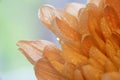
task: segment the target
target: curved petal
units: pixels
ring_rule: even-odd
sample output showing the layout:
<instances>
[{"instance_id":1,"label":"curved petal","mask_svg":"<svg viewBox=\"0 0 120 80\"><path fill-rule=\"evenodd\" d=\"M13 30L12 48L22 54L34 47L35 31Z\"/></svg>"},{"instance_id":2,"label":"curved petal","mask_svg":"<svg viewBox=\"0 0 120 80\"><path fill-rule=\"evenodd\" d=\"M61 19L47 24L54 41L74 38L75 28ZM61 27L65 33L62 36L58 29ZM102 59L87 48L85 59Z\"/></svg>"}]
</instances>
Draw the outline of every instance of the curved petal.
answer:
<instances>
[{"instance_id":1,"label":"curved petal","mask_svg":"<svg viewBox=\"0 0 120 80\"><path fill-rule=\"evenodd\" d=\"M70 52L66 52L67 54L68 55L63 55L65 54L60 51L54 46L49 46L45 48L44 51L44 55L48 60L51 64L53 68L54 68L64 76L71 80L73 80L74 76L74 72L76 67L75 68L76 64L75 66L74 63L75 62L77 62L75 60L79 59L80 61L80 59L85 61L87 59L81 56L77 57L73 55L75 54L71 52L70 54ZM67 58L68 56L69 58L70 59ZM74 61L73 63L72 61L73 61Z\"/></svg>"},{"instance_id":2,"label":"curved petal","mask_svg":"<svg viewBox=\"0 0 120 80\"><path fill-rule=\"evenodd\" d=\"M101 72L92 66L90 65L86 65L82 66L82 71L84 76L86 80L100 80L101 74Z\"/></svg>"},{"instance_id":3,"label":"curved petal","mask_svg":"<svg viewBox=\"0 0 120 80\"><path fill-rule=\"evenodd\" d=\"M79 10L78 17L79 24L78 29L79 29L79 33L83 35L81 36L85 35L89 35L88 24L88 12L86 8L83 8Z\"/></svg>"},{"instance_id":4,"label":"curved petal","mask_svg":"<svg viewBox=\"0 0 120 80\"><path fill-rule=\"evenodd\" d=\"M57 27L55 28L59 28L58 29L62 35L67 37L69 39L75 42L78 41L76 42L80 41L80 34L74 29L66 22L62 19L61 19L58 17L55 18Z\"/></svg>"},{"instance_id":5,"label":"curved petal","mask_svg":"<svg viewBox=\"0 0 120 80\"><path fill-rule=\"evenodd\" d=\"M120 19L120 7L119 9L120 4L120 0L88 0L88 3L93 3L99 6L104 6L102 5L107 4L113 7L117 13Z\"/></svg>"},{"instance_id":6,"label":"curved petal","mask_svg":"<svg viewBox=\"0 0 120 80\"><path fill-rule=\"evenodd\" d=\"M76 28L78 24L77 19L73 16L68 13L58 10L54 9L54 8L47 5L44 5L40 10L40 16L41 14L40 18L45 25L61 39L63 39L63 41L69 41L67 42L72 41L78 41L80 37L79 33L75 30L77 30ZM47 18L48 20L45 19ZM74 20L74 24L73 22ZM73 21L70 21L71 20Z\"/></svg>"},{"instance_id":7,"label":"curved petal","mask_svg":"<svg viewBox=\"0 0 120 80\"><path fill-rule=\"evenodd\" d=\"M108 5L109 6L107 6L104 8L104 12L103 16L104 16L108 25L112 32L115 31L120 28L120 20L117 14L114 9L113 7L112 9L112 7Z\"/></svg>"},{"instance_id":8,"label":"curved petal","mask_svg":"<svg viewBox=\"0 0 120 80\"><path fill-rule=\"evenodd\" d=\"M76 17L67 12L61 10L57 10L59 14L60 15L62 20L70 25L70 27L71 27L77 31L78 31L78 27L77 29L78 25L78 21Z\"/></svg>"},{"instance_id":9,"label":"curved petal","mask_svg":"<svg viewBox=\"0 0 120 80\"><path fill-rule=\"evenodd\" d=\"M99 21L100 16L101 18L101 13L102 13L96 5L92 3L88 3L86 7L87 8L83 8L79 10L78 18L79 22L79 27L78 25L80 34L84 35L83 34L89 35L88 24L88 20L90 15L89 14L89 13L93 13L91 14L94 15L96 19L96 21ZM98 28L97 26L96 28Z\"/></svg>"},{"instance_id":10,"label":"curved petal","mask_svg":"<svg viewBox=\"0 0 120 80\"><path fill-rule=\"evenodd\" d=\"M109 72L111 73L107 73L103 74L102 79L103 80L120 80L120 73L116 72Z\"/></svg>"},{"instance_id":11,"label":"curved petal","mask_svg":"<svg viewBox=\"0 0 120 80\"><path fill-rule=\"evenodd\" d=\"M39 60L35 65L34 70L35 68L35 73L38 79L39 80L68 80L66 79L57 72L50 64L46 59L43 58Z\"/></svg>"},{"instance_id":12,"label":"curved petal","mask_svg":"<svg viewBox=\"0 0 120 80\"><path fill-rule=\"evenodd\" d=\"M99 27L99 16L95 15L94 11L94 7L93 9L89 9L88 11L89 15L88 13L89 17L88 22L88 27L91 35L93 39L95 44L99 47L100 50L104 52L104 48L105 42L104 42L101 30Z\"/></svg>"},{"instance_id":13,"label":"curved petal","mask_svg":"<svg viewBox=\"0 0 120 80\"><path fill-rule=\"evenodd\" d=\"M117 68L116 67L109 58L105 56L105 54L100 51L100 50L95 47L91 47L89 54L90 58L94 59L95 60L101 65L102 65L106 72L117 71Z\"/></svg>"},{"instance_id":14,"label":"curved petal","mask_svg":"<svg viewBox=\"0 0 120 80\"><path fill-rule=\"evenodd\" d=\"M78 69L77 68L74 72L74 80L84 80L84 78L82 73L83 72Z\"/></svg>"},{"instance_id":15,"label":"curved petal","mask_svg":"<svg viewBox=\"0 0 120 80\"><path fill-rule=\"evenodd\" d=\"M44 40L34 41L33 41L22 40L18 42L17 45L19 46L19 50L23 53L32 64L35 64L41 57L42 59L43 53L43 51L46 46L48 46L53 45L53 44L49 42Z\"/></svg>"},{"instance_id":16,"label":"curved petal","mask_svg":"<svg viewBox=\"0 0 120 80\"><path fill-rule=\"evenodd\" d=\"M106 2L114 8L117 13L117 14L119 17L120 20L120 0L106 0Z\"/></svg>"},{"instance_id":17,"label":"curved petal","mask_svg":"<svg viewBox=\"0 0 120 80\"><path fill-rule=\"evenodd\" d=\"M62 64L66 63L65 62L63 58L63 54L61 54L61 51L53 45L49 46L46 46L43 52L45 57L51 62L52 61L57 61L61 63Z\"/></svg>"},{"instance_id":18,"label":"curved petal","mask_svg":"<svg viewBox=\"0 0 120 80\"><path fill-rule=\"evenodd\" d=\"M52 6L50 5L45 4L47 5L44 5L39 9L38 14L39 18L49 29L53 30L52 23L54 19L56 9Z\"/></svg>"},{"instance_id":19,"label":"curved petal","mask_svg":"<svg viewBox=\"0 0 120 80\"><path fill-rule=\"evenodd\" d=\"M92 3L99 7L104 7L105 1L107 0L88 0L87 3Z\"/></svg>"},{"instance_id":20,"label":"curved petal","mask_svg":"<svg viewBox=\"0 0 120 80\"><path fill-rule=\"evenodd\" d=\"M72 48L64 43L61 43L62 48L62 52L61 53L63 54L65 61L66 61L75 65L82 64L86 64L88 60L88 58L86 56L82 55L80 51L78 52L73 49L70 49ZM80 49L80 48L79 47L79 49Z\"/></svg>"},{"instance_id":21,"label":"curved petal","mask_svg":"<svg viewBox=\"0 0 120 80\"><path fill-rule=\"evenodd\" d=\"M69 13L76 17L77 17L79 9L84 7L84 5L83 4L73 3L69 3L65 8L64 10Z\"/></svg>"}]
</instances>

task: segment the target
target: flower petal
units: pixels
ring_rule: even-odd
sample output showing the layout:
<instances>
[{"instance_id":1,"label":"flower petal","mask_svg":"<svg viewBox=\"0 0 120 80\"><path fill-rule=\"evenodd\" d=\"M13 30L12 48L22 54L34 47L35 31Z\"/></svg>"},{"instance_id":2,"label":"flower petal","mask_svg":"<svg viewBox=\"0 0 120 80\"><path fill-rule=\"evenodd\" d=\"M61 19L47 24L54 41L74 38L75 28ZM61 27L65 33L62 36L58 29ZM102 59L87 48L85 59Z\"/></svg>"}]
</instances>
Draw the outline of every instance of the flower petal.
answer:
<instances>
[{"instance_id":1,"label":"flower petal","mask_svg":"<svg viewBox=\"0 0 120 80\"><path fill-rule=\"evenodd\" d=\"M58 17L56 17L55 21L56 19L56 25L57 25L60 32L61 34L62 32L63 36L67 37L68 39L74 41L74 42L78 41L76 42L80 41L80 34L67 23Z\"/></svg>"},{"instance_id":2,"label":"flower petal","mask_svg":"<svg viewBox=\"0 0 120 80\"><path fill-rule=\"evenodd\" d=\"M78 25L78 21L76 17L67 12L61 10L57 10L62 20L70 25L70 27L71 27L77 31L78 31L78 27L77 29Z\"/></svg>"},{"instance_id":3,"label":"flower petal","mask_svg":"<svg viewBox=\"0 0 120 80\"><path fill-rule=\"evenodd\" d=\"M91 34L92 39L93 37L94 42L98 47L100 50L104 52L104 48L105 42L104 42L101 30L99 27L99 24L98 19L99 21L98 16L96 16L93 10L95 9L91 10L93 9L89 9L89 19L88 24L89 30ZM96 21L96 19L97 19L97 20Z\"/></svg>"},{"instance_id":4,"label":"flower petal","mask_svg":"<svg viewBox=\"0 0 120 80\"><path fill-rule=\"evenodd\" d=\"M99 9L102 9L104 7L105 1L106 0L88 0L87 3L92 3L99 7Z\"/></svg>"},{"instance_id":5,"label":"flower petal","mask_svg":"<svg viewBox=\"0 0 120 80\"><path fill-rule=\"evenodd\" d=\"M74 72L74 80L84 80L84 78L82 73L83 72L78 69L77 68Z\"/></svg>"},{"instance_id":6,"label":"flower petal","mask_svg":"<svg viewBox=\"0 0 120 80\"><path fill-rule=\"evenodd\" d=\"M117 14L120 20L120 6L119 8L120 4L120 0L106 0L107 3L114 8L117 13Z\"/></svg>"},{"instance_id":7,"label":"flower petal","mask_svg":"<svg viewBox=\"0 0 120 80\"><path fill-rule=\"evenodd\" d=\"M111 73L106 73L102 76L102 80L120 80L120 73L116 72L109 72Z\"/></svg>"},{"instance_id":8,"label":"flower petal","mask_svg":"<svg viewBox=\"0 0 120 80\"><path fill-rule=\"evenodd\" d=\"M100 80L101 74L101 72L92 66L90 65L85 65L82 67L83 75L84 75L86 80Z\"/></svg>"},{"instance_id":9,"label":"flower petal","mask_svg":"<svg viewBox=\"0 0 120 80\"><path fill-rule=\"evenodd\" d=\"M115 11L113 7L112 9L112 7L108 5L108 7L107 5L104 9L104 14L103 15L108 25L112 32L120 28L120 18L119 20L118 16Z\"/></svg>"},{"instance_id":10,"label":"flower petal","mask_svg":"<svg viewBox=\"0 0 120 80\"><path fill-rule=\"evenodd\" d=\"M43 51L45 47L49 45L49 46L53 44L49 42L44 40L37 41L33 41L21 40L23 41L19 41L17 44L20 48L19 47L20 50L27 58L32 64L35 64L41 57L42 59L43 53Z\"/></svg>"},{"instance_id":11,"label":"flower petal","mask_svg":"<svg viewBox=\"0 0 120 80\"><path fill-rule=\"evenodd\" d=\"M89 58L88 63L89 64L93 66L97 69L101 71L102 72L104 72L104 70L103 66L98 63L97 61L92 58Z\"/></svg>"},{"instance_id":12,"label":"flower petal","mask_svg":"<svg viewBox=\"0 0 120 80\"><path fill-rule=\"evenodd\" d=\"M53 30L52 24L55 16L55 12L56 10L53 6L49 5L45 4L47 5L44 5L40 8L38 14L40 15L38 15L40 20L50 29Z\"/></svg>"},{"instance_id":13,"label":"flower petal","mask_svg":"<svg viewBox=\"0 0 120 80\"><path fill-rule=\"evenodd\" d=\"M77 40L79 37L80 39L79 33L75 30L78 30L76 28L78 24L77 19L73 16L68 13L58 10L54 9L54 8L47 5L43 6L42 7L40 10L41 17L40 18L45 25L53 32L61 39L63 39L63 41L66 40L66 41ZM46 20L47 17L48 20ZM74 25L73 23L74 21ZM50 14L47 14L48 13ZM73 21L70 21L71 20ZM65 31L66 30L68 31ZM68 35L69 34L71 35Z\"/></svg>"},{"instance_id":14,"label":"flower petal","mask_svg":"<svg viewBox=\"0 0 120 80\"><path fill-rule=\"evenodd\" d=\"M101 6L103 8L105 5L104 4L112 6L115 10L116 11L119 18L120 20L120 10L119 6L120 4L120 0L88 0L88 3L93 3L97 5L97 6Z\"/></svg>"},{"instance_id":15,"label":"flower petal","mask_svg":"<svg viewBox=\"0 0 120 80\"><path fill-rule=\"evenodd\" d=\"M105 40L111 37L112 33L110 29L108 24L107 23L106 19L103 17L102 19L101 17L100 27Z\"/></svg>"},{"instance_id":16,"label":"flower petal","mask_svg":"<svg viewBox=\"0 0 120 80\"><path fill-rule=\"evenodd\" d=\"M77 17L79 9L84 7L84 5L82 4L75 3L71 3L67 5L64 10L69 13L76 17Z\"/></svg>"},{"instance_id":17,"label":"flower petal","mask_svg":"<svg viewBox=\"0 0 120 80\"><path fill-rule=\"evenodd\" d=\"M61 63L62 64L66 63L65 62L63 58L63 55L62 55L60 50L53 45L49 46L46 46L43 52L45 54L43 54L50 62L53 61L57 61Z\"/></svg>"},{"instance_id":18,"label":"flower petal","mask_svg":"<svg viewBox=\"0 0 120 80\"><path fill-rule=\"evenodd\" d=\"M67 45L63 43L62 44L62 51L65 61L66 61L75 65L82 64L86 64L88 60L86 56L82 55L81 52L77 53L79 52L72 50L74 49L69 49L71 48Z\"/></svg>"},{"instance_id":19,"label":"flower petal","mask_svg":"<svg viewBox=\"0 0 120 80\"><path fill-rule=\"evenodd\" d=\"M117 71L117 69L115 65L110 61L112 60L109 60L109 58L105 56L105 54L100 51L100 50L95 47L91 47L89 55L90 57L91 58L95 60L104 67L104 68L106 72Z\"/></svg>"},{"instance_id":20,"label":"flower petal","mask_svg":"<svg viewBox=\"0 0 120 80\"><path fill-rule=\"evenodd\" d=\"M41 59L35 64L35 68L33 69L35 69L35 73L38 79L39 80L68 80L66 79L57 72L50 64L46 59L43 58Z\"/></svg>"}]
</instances>

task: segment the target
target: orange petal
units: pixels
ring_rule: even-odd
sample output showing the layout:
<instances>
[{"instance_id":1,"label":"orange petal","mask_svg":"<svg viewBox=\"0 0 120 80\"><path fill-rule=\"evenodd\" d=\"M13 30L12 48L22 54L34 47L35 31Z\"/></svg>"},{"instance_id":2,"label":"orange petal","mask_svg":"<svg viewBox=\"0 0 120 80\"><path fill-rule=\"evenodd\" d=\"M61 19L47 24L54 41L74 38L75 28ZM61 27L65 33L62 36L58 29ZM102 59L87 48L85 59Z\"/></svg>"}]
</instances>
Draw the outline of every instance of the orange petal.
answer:
<instances>
[{"instance_id":1,"label":"orange petal","mask_svg":"<svg viewBox=\"0 0 120 80\"><path fill-rule=\"evenodd\" d=\"M83 9L79 10L78 17L79 24L78 29L80 34L82 34L82 36L87 35L89 35L88 24L88 13L86 8L81 8Z\"/></svg>"},{"instance_id":2,"label":"orange petal","mask_svg":"<svg viewBox=\"0 0 120 80\"><path fill-rule=\"evenodd\" d=\"M105 45L101 31L101 29L99 27L98 20L97 22L96 18L92 13L92 11L89 11L89 19L88 26L89 24L88 28L89 26L89 30L91 34L91 37L95 40L93 40L96 45L98 46L101 51L104 51L104 45ZM96 30L96 28L97 28L97 29Z\"/></svg>"},{"instance_id":3,"label":"orange petal","mask_svg":"<svg viewBox=\"0 0 120 80\"><path fill-rule=\"evenodd\" d=\"M100 27L103 35L105 39L105 40L110 38L112 34L111 29L110 31L109 25L108 25L106 20L104 19L106 18L101 18Z\"/></svg>"},{"instance_id":4,"label":"orange petal","mask_svg":"<svg viewBox=\"0 0 120 80\"><path fill-rule=\"evenodd\" d=\"M111 41L109 40L107 40L106 43L105 48L107 57L109 57L111 59L115 56L117 52L114 47Z\"/></svg>"},{"instance_id":5,"label":"orange petal","mask_svg":"<svg viewBox=\"0 0 120 80\"><path fill-rule=\"evenodd\" d=\"M39 10L38 14L39 13L39 15L38 15L40 20L50 29L53 30L52 24L55 16L55 8L53 6L49 5L43 5Z\"/></svg>"},{"instance_id":6,"label":"orange petal","mask_svg":"<svg viewBox=\"0 0 120 80\"><path fill-rule=\"evenodd\" d=\"M87 62L87 57L81 54L81 52L74 51L73 49L69 49L71 48L67 45L63 43L62 44L62 53L64 57L65 61L66 61L75 65L82 64L86 64Z\"/></svg>"},{"instance_id":7,"label":"orange petal","mask_svg":"<svg viewBox=\"0 0 120 80\"><path fill-rule=\"evenodd\" d=\"M116 72L109 72L111 73L106 73L103 75L101 80L120 80L120 73Z\"/></svg>"},{"instance_id":8,"label":"orange petal","mask_svg":"<svg viewBox=\"0 0 120 80\"><path fill-rule=\"evenodd\" d=\"M89 14L89 13L93 13L91 14L94 15L95 19L96 17L97 22L100 16L100 12L98 8L95 4L91 3L90 3L88 4L87 4L86 8L84 8L80 10L78 15L79 21L79 32L83 35L89 35L88 25L89 26L88 24ZM97 27L96 28L97 30ZM99 31L99 30L98 29L98 31Z\"/></svg>"},{"instance_id":9,"label":"orange petal","mask_svg":"<svg viewBox=\"0 0 120 80\"><path fill-rule=\"evenodd\" d=\"M84 7L84 5L82 4L75 3L71 3L67 5L64 10L69 13L76 17L77 17L79 9Z\"/></svg>"},{"instance_id":10,"label":"orange petal","mask_svg":"<svg viewBox=\"0 0 120 80\"><path fill-rule=\"evenodd\" d=\"M114 31L118 29L119 27L120 29L120 24L119 26L120 22L120 18L119 20L118 16L113 8L109 6L107 6L104 8L104 12L103 16L104 16L109 27L112 31Z\"/></svg>"},{"instance_id":11,"label":"orange petal","mask_svg":"<svg viewBox=\"0 0 120 80\"><path fill-rule=\"evenodd\" d=\"M81 46L82 48L82 45L75 43L77 44L74 44L62 41L61 39L60 42L63 52L65 48L66 50L66 47L68 51L69 50L73 52L75 52L82 55L86 55L82 52Z\"/></svg>"},{"instance_id":12,"label":"orange petal","mask_svg":"<svg viewBox=\"0 0 120 80\"><path fill-rule=\"evenodd\" d=\"M119 35L117 35L114 31L109 39L112 43L115 49L118 50L120 47L120 42L119 44L120 39Z\"/></svg>"},{"instance_id":13,"label":"orange petal","mask_svg":"<svg viewBox=\"0 0 120 80\"><path fill-rule=\"evenodd\" d=\"M28 59L32 64L35 64L43 55L43 51L45 47L45 46L50 45L52 45L50 42L42 40L38 41L33 41L21 40L23 41L19 41L17 44L20 48L20 50Z\"/></svg>"},{"instance_id":14,"label":"orange petal","mask_svg":"<svg viewBox=\"0 0 120 80\"><path fill-rule=\"evenodd\" d=\"M64 64L63 73L61 73L71 80L75 79L74 78L74 73L76 66L71 63L67 63L67 62Z\"/></svg>"},{"instance_id":15,"label":"orange petal","mask_svg":"<svg viewBox=\"0 0 120 80\"><path fill-rule=\"evenodd\" d=\"M117 49L116 51L113 45L112 46L112 42L109 41L109 40L107 40L105 48L106 50L106 54L109 58L119 70L120 66L120 64L119 60L120 60L118 56L117 55Z\"/></svg>"},{"instance_id":16,"label":"orange petal","mask_svg":"<svg viewBox=\"0 0 120 80\"><path fill-rule=\"evenodd\" d=\"M86 54L87 58L89 54L89 50L91 46L95 46L93 39L92 40L91 36L87 36L84 38L85 39L81 41L81 49L85 56Z\"/></svg>"},{"instance_id":17,"label":"orange petal","mask_svg":"<svg viewBox=\"0 0 120 80\"><path fill-rule=\"evenodd\" d=\"M47 46L44 50L44 55L48 60L53 68L55 69L62 74L62 73L64 66L64 62L65 62L60 52L60 50L59 50L54 46Z\"/></svg>"},{"instance_id":18,"label":"orange petal","mask_svg":"<svg viewBox=\"0 0 120 80\"><path fill-rule=\"evenodd\" d=\"M102 15L102 13L97 6L91 3L87 4L87 7L86 7L88 14L88 29L89 27L89 22L93 23L92 22L94 23L90 25L93 25L94 27L94 29L98 35L99 36L102 38L101 28L100 30L99 25L100 19ZM89 31L90 31L90 30L89 29Z\"/></svg>"},{"instance_id":19,"label":"orange petal","mask_svg":"<svg viewBox=\"0 0 120 80\"><path fill-rule=\"evenodd\" d=\"M84 65L82 68L83 74L86 80L100 80L101 74L102 73L98 71L100 70L95 69L93 66L89 65Z\"/></svg>"},{"instance_id":20,"label":"orange petal","mask_svg":"<svg viewBox=\"0 0 120 80\"><path fill-rule=\"evenodd\" d=\"M101 71L101 72L105 72L104 71L103 65L102 67L97 61L92 58L89 58L88 63L93 66L97 69Z\"/></svg>"},{"instance_id":21,"label":"orange petal","mask_svg":"<svg viewBox=\"0 0 120 80\"><path fill-rule=\"evenodd\" d=\"M77 68L74 72L74 80L84 80L84 78L82 72L78 69Z\"/></svg>"},{"instance_id":22,"label":"orange petal","mask_svg":"<svg viewBox=\"0 0 120 80\"><path fill-rule=\"evenodd\" d=\"M98 8L99 6L99 10L102 10L104 8L105 4L105 0L88 0L87 4L88 3L92 3L96 5Z\"/></svg>"},{"instance_id":23,"label":"orange petal","mask_svg":"<svg viewBox=\"0 0 120 80\"><path fill-rule=\"evenodd\" d=\"M110 71L117 71L117 69L115 65L109 60L110 59L106 57L104 53L103 53L95 47L91 47L89 55L91 56L89 57L95 60L104 67L105 71L109 72Z\"/></svg>"},{"instance_id":24,"label":"orange petal","mask_svg":"<svg viewBox=\"0 0 120 80\"><path fill-rule=\"evenodd\" d=\"M35 65L35 73L38 79L39 80L67 80L57 72L50 64L46 59L43 58L39 60Z\"/></svg>"},{"instance_id":25,"label":"orange petal","mask_svg":"<svg viewBox=\"0 0 120 80\"><path fill-rule=\"evenodd\" d=\"M120 38L120 30L118 29L114 32L113 33L112 37L113 41L111 42L115 42L118 46L117 48L117 46L114 48L119 49L120 47L120 42L119 44Z\"/></svg>"},{"instance_id":26,"label":"orange petal","mask_svg":"<svg viewBox=\"0 0 120 80\"><path fill-rule=\"evenodd\" d=\"M117 52L117 58L118 56L120 60L120 48Z\"/></svg>"},{"instance_id":27,"label":"orange petal","mask_svg":"<svg viewBox=\"0 0 120 80\"><path fill-rule=\"evenodd\" d=\"M67 12L61 10L57 10L59 14L61 19L69 25L71 26L69 27L71 27L77 31L78 31L78 27L77 29L78 25L78 21L76 17Z\"/></svg>"},{"instance_id":28,"label":"orange petal","mask_svg":"<svg viewBox=\"0 0 120 80\"><path fill-rule=\"evenodd\" d=\"M58 17L56 17L55 21L56 19L56 24L59 30L58 34L62 33L61 34L62 37L66 37L66 39L68 39L72 41L73 42L77 42L75 41L79 42L81 37L80 38L80 34L67 23L63 20Z\"/></svg>"},{"instance_id":29,"label":"orange petal","mask_svg":"<svg viewBox=\"0 0 120 80\"><path fill-rule=\"evenodd\" d=\"M43 52L45 57L51 62L52 61L57 61L61 63L62 64L64 64L65 60L64 62L63 55L62 56L61 51L53 45L49 46L46 46Z\"/></svg>"},{"instance_id":30,"label":"orange petal","mask_svg":"<svg viewBox=\"0 0 120 80\"><path fill-rule=\"evenodd\" d=\"M89 48L94 45L95 46L94 42L93 41L92 37L90 33L89 26L88 28L89 24L88 25L89 17L89 10L95 11L93 12L93 16L94 15L97 17L99 16L100 15L97 7L95 7L97 6L91 3L89 3L86 8L80 10L79 15L78 13L79 21L79 27L78 25L79 32L81 35L81 43L82 47L81 48L84 53L84 54L88 55ZM97 29L96 33L97 32L97 30L100 35L100 31L96 28ZM99 18L96 18L96 20L97 19Z\"/></svg>"},{"instance_id":31,"label":"orange petal","mask_svg":"<svg viewBox=\"0 0 120 80\"><path fill-rule=\"evenodd\" d=\"M106 0L107 3L114 8L120 20L120 6L119 8L120 4L120 0Z\"/></svg>"}]
</instances>

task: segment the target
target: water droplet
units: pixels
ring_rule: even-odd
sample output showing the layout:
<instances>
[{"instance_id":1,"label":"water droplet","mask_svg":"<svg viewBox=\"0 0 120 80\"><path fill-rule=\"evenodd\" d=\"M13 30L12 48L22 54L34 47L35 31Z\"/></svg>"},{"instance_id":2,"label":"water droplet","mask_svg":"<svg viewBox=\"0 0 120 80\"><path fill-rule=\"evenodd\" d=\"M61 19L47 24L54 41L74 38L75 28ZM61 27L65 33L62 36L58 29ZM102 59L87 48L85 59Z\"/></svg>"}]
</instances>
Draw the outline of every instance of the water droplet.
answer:
<instances>
[{"instance_id":1,"label":"water droplet","mask_svg":"<svg viewBox=\"0 0 120 80\"><path fill-rule=\"evenodd\" d=\"M57 37L56 39L59 41L60 39Z\"/></svg>"}]
</instances>

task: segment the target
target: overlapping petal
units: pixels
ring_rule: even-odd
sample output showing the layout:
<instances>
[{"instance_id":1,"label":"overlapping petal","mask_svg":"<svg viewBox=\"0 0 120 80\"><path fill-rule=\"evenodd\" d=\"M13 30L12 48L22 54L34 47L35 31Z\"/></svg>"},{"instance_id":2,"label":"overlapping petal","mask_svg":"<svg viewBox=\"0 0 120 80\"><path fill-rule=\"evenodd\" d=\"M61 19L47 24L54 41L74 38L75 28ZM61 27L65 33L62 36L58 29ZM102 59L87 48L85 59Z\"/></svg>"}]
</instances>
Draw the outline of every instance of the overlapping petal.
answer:
<instances>
[{"instance_id":1,"label":"overlapping petal","mask_svg":"<svg viewBox=\"0 0 120 80\"><path fill-rule=\"evenodd\" d=\"M20 49L28 59L35 67L35 73L38 79L39 80L92 80L120 80L120 49L120 8L119 10L120 1L118 0L89 0L86 6L76 3L71 3L67 5L64 9L64 10L57 9L52 6L48 5L44 5L40 8L39 13L39 17L42 22L61 40L59 40L61 47L61 49L58 48L50 42L42 40L38 41L25 41L25 40L18 42L18 47L19 45Z\"/></svg>"}]
</instances>

